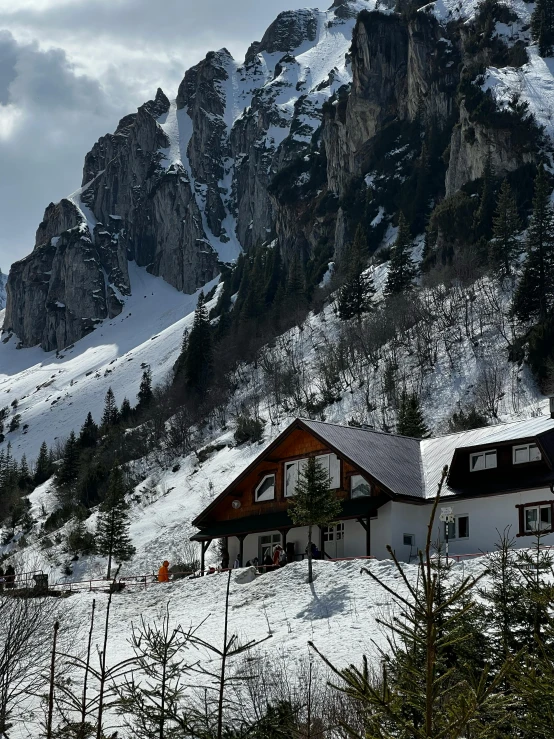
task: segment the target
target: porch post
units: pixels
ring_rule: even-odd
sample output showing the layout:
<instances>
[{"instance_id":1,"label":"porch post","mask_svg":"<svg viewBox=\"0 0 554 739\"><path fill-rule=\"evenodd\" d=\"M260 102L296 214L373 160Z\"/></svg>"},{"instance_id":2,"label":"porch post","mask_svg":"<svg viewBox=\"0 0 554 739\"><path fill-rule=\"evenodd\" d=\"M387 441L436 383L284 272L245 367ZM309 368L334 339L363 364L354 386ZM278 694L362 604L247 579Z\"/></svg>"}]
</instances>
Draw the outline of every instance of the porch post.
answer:
<instances>
[{"instance_id":1,"label":"porch post","mask_svg":"<svg viewBox=\"0 0 554 739\"><path fill-rule=\"evenodd\" d=\"M204 574L205 564L205 554L211 543L211 540L207 540L205 541L201 541L201 571L202 575Z\"/></svg>"},{"instance_id":2,"label":"porch post","mask_svg":"<svg viewBox=\"0 0 554 739\"><path fill-rule=\"evenodd\" d=\"M319 526L320 536L320 544L319 548L321 556L321 559L324 560L325 558L325 546L323 530L324 528L323 526Z\"/></svg>"},{"instance_id":3,"label":"porch post","mask_svg":"<svg viewBox=\"0 0 554 739\"><path fill-rule=\"evenodd\" d=\"M371 522L369 513L366 520L366 556L371 556Z\"/></svg>"},{"instance_id":4,"label":"porch post","mask_svg":"<svg viewBox=\"0 0 554 739\"><path fill-rule=\"evenodd\" d=\"M239 543L239 559L240 567L244 567L244 540L246 536L246 534L240 534L242 535L238 535Z\"/></svg>"},{"instance_id":5,"label":"porch post","mask_svg":"<svg viewBox=\"0 0 554 739\"><path fill-rule=\"evenodd\" d=\"M280 530L281 538L281 545L284 551L286 552L287 540L287 536L289 529L282 529Z\"/></svg>"}]
</instances>

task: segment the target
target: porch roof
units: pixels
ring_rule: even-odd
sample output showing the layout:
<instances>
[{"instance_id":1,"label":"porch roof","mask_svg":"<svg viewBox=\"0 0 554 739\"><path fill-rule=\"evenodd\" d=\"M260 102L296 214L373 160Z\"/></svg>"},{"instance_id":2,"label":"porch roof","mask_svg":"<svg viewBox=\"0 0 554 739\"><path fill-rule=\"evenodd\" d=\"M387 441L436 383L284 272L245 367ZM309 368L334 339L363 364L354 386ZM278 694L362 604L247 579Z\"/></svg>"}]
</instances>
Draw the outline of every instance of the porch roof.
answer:
<instances>
[{"instance_id":1,"label":"porch roof","mask_svg":"<svg viewBox=\"0 0 554 739\"><path fill-rule=\"evenodd\" d=\"M220 521L202 529L190 538L194 541L205 541L223 537L277 530L295 528L295 525L286 510L276 512ZM390 498L386 496L377 496L373 497L363 497L352 499L346 499L342 501L342 512L337 518L341 520L362 518L372 514Z\"/></svg>"}]
</instances>

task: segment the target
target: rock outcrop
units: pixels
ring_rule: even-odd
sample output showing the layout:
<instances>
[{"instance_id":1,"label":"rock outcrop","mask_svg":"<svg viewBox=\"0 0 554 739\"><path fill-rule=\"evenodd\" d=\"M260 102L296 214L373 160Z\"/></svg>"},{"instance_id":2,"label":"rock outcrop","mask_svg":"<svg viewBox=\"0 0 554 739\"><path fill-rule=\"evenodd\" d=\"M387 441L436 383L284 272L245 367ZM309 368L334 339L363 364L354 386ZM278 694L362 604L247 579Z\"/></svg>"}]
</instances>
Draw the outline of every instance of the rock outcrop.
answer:
<instances>
[{"instance_id":1,"label":"rock outcrop","mask_svg":"<svg viewBox=\"0 0 554 739\"><path fill-rule=\"evenodd\" d=\"M304 10L282 12L261 38L249 47L243 64L238 64L226 49L211 53L186 73L173 102L159 89L155 98L121 120L115 132L102 137L85 157L81 188L73 196L47 207L32 254L12 267L8 283L4 330L15 331L24 347L39 343L45 349L60 349L80 338L106 317L117 315L131 289L127 262L131 259L183 292L192 293L218 274L220 262L232 261L243 250L275 240L286 264L294 257L340 259L359 219L362 199L366 222L382 239L389 203L377 198L391 195L390 181L417 183L417 167L425 171L424 136L436 131L443 148L433 153L446 189L435 188L431 199L455 192L466 183L481 176L488 153L499 175L533 159L532 152L518 150L511 131L472 122L460 93L461 73L471 62L464 48L472 30L462 24L439 22L431 4L413 13L394 13L392 0L334 0L330 11ZM487 65L487 53L480 40L480 62ZM442 156L450 138L448 167Z\"/></svg>"}]
</instances>

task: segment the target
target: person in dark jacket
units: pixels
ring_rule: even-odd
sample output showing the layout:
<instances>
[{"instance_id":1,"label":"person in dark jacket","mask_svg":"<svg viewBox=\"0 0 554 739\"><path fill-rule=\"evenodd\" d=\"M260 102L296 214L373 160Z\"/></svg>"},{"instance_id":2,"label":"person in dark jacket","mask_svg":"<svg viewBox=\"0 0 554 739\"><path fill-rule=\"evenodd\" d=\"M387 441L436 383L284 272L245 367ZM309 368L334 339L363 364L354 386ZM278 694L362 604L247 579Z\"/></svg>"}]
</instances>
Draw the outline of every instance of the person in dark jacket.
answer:
<instances>
[{"instance_id":1,"label":"person in dark jacket","mask_svg":"<svg viewBox=\"0 0 554 739\"><path fill-rule=\"evenodd\" d=\"M221 553L222 560L221 562L221 566L223 570L225 570L229 568L230 557L229 552L226 548L224 548Z\"/></svg>"},{"instance_id":2,"label":"person in dark jacket","mask_svg":"<svg viewBox=\"0 0 554 739\"><path fill-rule=\"evenodd\" d=\"M5 585L6 589L15 589L15 571L13 565L9 565L6 569L5 576L4 575Z\"/></svg>"}]
</instances>

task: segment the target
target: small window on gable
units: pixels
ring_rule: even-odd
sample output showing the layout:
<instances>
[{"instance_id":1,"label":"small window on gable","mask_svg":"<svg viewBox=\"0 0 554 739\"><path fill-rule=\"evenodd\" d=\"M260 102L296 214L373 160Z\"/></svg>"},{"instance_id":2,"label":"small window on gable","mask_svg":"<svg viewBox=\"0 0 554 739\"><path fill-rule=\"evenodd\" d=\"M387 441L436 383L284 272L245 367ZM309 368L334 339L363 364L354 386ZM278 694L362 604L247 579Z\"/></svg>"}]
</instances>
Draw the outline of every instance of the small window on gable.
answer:
<instances>
[{"instance_id":1,"label":"small window on gable","mask_svg":"<svg viewBox=\"0 0 554 739\"><path fill-rule=\"evenodd\" d=\"M541 460L542 456L537 444L532 443L530 444L518 445L513 447L513 464L520 464L537 461Z\"/></svg>"},{"instance_id":2,"label":"small window on gable","mask_svg":"<svg viewBox=\"0 0 554 739\"><path fill-rule=\"evenodd\" d=\"M352 475L350 479L351 498L356 498L363 497L371 495L371 485L360 475Z\"/></svg>"},{"instance_id":3,"label":"small window on gable","mask_svg":"<svg viewBox=\"0 0 554 739\"><path fill-rule=\"evenodd\" d=\"M497 467L497 454L496 450L492 450L470 454L470 471L478 471L495 468Z\"/></svg>"},{"instance_id":4,"label":"small window on gable","mask_svg":"<svg viewBox=\"0 0 554 739\"><path fill-rule=\"evenodd\" d=\"M255 498L256 502L261 502L271 500L275 498L275 474L266 475L257 486L255 492Z\"/></svg>"}]
</instances>

